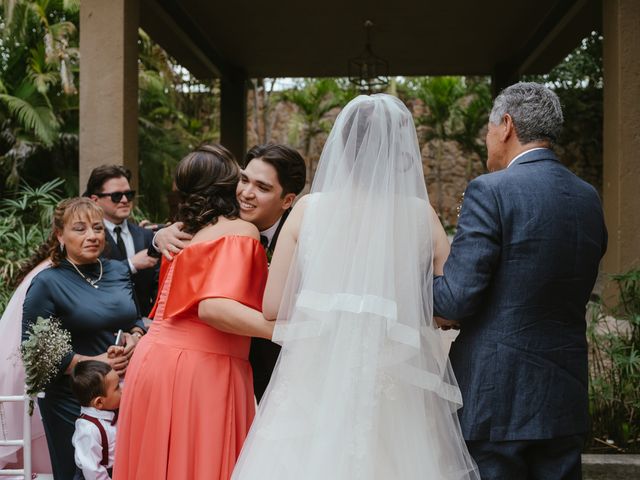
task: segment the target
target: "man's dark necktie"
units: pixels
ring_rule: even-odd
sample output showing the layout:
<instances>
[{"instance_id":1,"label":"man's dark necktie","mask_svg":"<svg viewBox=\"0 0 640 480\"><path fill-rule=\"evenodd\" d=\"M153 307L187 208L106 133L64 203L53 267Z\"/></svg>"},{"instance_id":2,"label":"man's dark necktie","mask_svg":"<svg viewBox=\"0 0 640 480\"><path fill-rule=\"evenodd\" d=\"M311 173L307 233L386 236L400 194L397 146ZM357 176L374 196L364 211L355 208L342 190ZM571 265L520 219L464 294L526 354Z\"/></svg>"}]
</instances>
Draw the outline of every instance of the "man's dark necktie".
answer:
<instances>
[{"instance_id":1,"label":"man's dark necktie","mask_svg":"<svg viewBox=\"0 0 640 480\"><path fill-rule=\"evenodd\" d=\"M121 230L122 230L120 226L115 226L114 231L116 235L116 242L118 249L120 252L123 258L127 259L127 254L125 245L121 235Z\"/></svg>"},{"instance_id":2,"label":"man's dark necktie","mask_svg":"<svg viewBox=\"0 0 640 480\"><path fill-rule=\"evenodd\" d=\"M260 242L265 249L266 251L268 248L269 244L268 237L264 236L265 235L260 235Z\"/></svg>"}]
</instances>

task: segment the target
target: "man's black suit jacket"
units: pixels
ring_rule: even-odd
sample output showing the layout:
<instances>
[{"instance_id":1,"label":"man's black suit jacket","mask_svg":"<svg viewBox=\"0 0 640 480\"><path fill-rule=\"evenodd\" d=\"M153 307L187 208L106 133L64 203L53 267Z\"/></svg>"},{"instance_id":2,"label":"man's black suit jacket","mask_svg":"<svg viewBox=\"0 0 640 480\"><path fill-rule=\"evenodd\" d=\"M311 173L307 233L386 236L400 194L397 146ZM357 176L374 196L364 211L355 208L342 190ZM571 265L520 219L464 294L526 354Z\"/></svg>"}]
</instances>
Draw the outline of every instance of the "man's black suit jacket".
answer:
<instances>
[{"instance_id":1,"label":"man's black suit jacket","mask_svg":"<svg viewBox=\"0 0 640 480\"><path fill-rule=\"evenodd\" d=\"M157 291L158 275L158 266L142 270L132 275L132 279L139 309L142 316L147 316L154 304ZM135 253L148 249L153 239L153 231L141 227L128 220L128 228L133 240ZM113 237L107 231L106 235L108 246L105 250L104 257L125 262L128 268L129 266L127 259L122 256Z\"/></svg>"},{"instance_id":2,"label":"man's black suit jacket","mask_svg":"<svg viewBox=\"0 0 640 480\"><path fill-rule=\"evenodd\" d=\"M259 403L268 385L280 352L281 348L280 346L268 340L260 338L252 338L250 353L249 357L253 372L254 386L254 392ZM290 212L290 208L284 214L279 221L278 227L267 249L272 253L275 248L280 231Z\"/></svg>"}]
</instances>

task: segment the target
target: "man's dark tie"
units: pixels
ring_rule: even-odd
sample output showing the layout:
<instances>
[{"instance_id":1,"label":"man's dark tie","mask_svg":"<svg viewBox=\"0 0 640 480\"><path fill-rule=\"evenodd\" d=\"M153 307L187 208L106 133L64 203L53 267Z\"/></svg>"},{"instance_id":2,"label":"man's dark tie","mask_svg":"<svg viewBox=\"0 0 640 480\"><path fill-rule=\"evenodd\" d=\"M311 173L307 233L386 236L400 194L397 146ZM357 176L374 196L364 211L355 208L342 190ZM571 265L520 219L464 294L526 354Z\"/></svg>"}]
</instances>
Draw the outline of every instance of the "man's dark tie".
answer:
<instances>
[{"instance_id":1,"label":"man's dark tie","mask_svg":"<svg viewBox=\"0 0 640 480\"><path fill-rule=\"evenodd\" d=\"M260 242L265 249L265 250L268 249L269 244L268 237L264 236L265 235L260 235Z\"/></svg>"},{"instance_id":2,"label":"man's dark tie","mask_svg":"<svg viewBox=\"0 0 640 480\"><path fill-rule=\"evenodd\" d=\"M124 242L121 235L121 230L122 230L120 226L115 226L114 231L116 235L116 242L118 249L120 252L123 258L127 259L127 254Z\"/></svg>"}]
</instances>

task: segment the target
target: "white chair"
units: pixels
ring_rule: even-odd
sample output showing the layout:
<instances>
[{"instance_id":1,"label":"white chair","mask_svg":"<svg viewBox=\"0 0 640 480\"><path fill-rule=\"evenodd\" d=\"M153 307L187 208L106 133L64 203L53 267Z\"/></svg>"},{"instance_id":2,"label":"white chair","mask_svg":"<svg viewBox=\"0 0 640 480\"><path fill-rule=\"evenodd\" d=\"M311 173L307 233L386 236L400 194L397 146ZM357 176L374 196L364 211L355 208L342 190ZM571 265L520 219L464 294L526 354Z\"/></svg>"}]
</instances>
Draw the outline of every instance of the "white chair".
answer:
<instances>
[{"instance_id":1,"label":"white chair","mask_svg":"<svg viewBox=\"0 0 640 480\"><path fill-rule=\"evenodd\" d=\"M0 446L18 446L23 448L23 469L0 469L0 477L7 476L22 477L29 480L32 480L31 439L31 417L29 414L29 400L36 400L26 394L13 396L0 396L0 402L23 402L24 406L23 413L23 439L0 440ZM50 475L38 475L36 478L44 480L46 478L54 478ZM37 395L40 398L44 397L43 392Z\"/></svg>"}]
</instances>

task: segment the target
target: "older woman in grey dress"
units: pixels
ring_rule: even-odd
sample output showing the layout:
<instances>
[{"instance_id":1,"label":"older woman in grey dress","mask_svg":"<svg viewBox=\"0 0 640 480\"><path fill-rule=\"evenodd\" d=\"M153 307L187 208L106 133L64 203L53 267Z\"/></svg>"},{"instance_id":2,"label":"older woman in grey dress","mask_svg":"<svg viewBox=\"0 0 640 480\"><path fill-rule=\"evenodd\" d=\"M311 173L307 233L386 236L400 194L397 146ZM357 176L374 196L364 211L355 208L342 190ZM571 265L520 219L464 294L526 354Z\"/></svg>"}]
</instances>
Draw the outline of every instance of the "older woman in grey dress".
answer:
<instances>
[{"instance_id":1,"label":"older woman in grey dress","mask_svg":"<svg viewBox=\"0 0 640 480\"><path fill-rule=\"evenodd\" d=\"M33 279L25 298L23 313L23 339L27 337L28 328L39 317L55 317L71 335L73 351L60 362L58 374L45 390L45 398L38 400L42 416L55 479L72 479L75 472L74 454L71 439L74 429L74 423L80 412L80 406L71 393L68 376L77 362L89 359L104 361L112 366L121 376L125 373L129 359L138 340L145 332L136 307L128 268L122 263L100 258L105 245L105 238L102 209L89 199L76 198L61 202L54 211L52 232L50 241L52 267L41 272ZM124 346L114 347L116 331L124 330Z\"/></svg>"}]
</instances>

